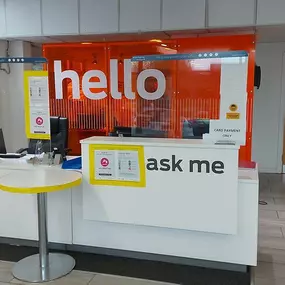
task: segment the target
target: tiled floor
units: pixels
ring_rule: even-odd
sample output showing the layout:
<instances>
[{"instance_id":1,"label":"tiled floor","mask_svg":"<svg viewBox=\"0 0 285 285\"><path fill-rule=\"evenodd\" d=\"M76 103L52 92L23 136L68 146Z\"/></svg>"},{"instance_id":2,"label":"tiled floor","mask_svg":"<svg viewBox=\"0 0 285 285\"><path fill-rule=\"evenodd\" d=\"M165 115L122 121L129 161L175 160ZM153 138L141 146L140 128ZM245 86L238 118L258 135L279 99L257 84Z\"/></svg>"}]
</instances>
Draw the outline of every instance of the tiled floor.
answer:
<instances>
[{"instance_id":1,"label":"tiled floor","mask_svg":"<svg viewBox=\"0 0 285 285\"><path fill-rule=\"evenodd\" d=\"M255 271L255 285L285 285L285 175L271 174L260 174L260 200L265 201L268 205L259 205L259 236L258 265Z\"/></svg>"},{"instance_id":2,"label":"tiled floor","mask_svg":"<svg viewBox=\"0 0 285 285\"><path fill-rule=\"evenodd\" d=\"M153 281L137 279L123 277L91 273L87 272L78 271L74 271L67 276L52 282L44 283L44 284L67 285L170 285L170 283L155 282ZM9 262L0 262L0 285L23 284L31 284L14 279L11 273L11 268L12 270L13 263ZM32 284L38 284L37 282Z\"/></svg>"},{"instance_id":3,"label":"tiled floor","mask_svg":"<svg viewBox=\"0 0 285 285\"><path fill-rule=\"evenodd\" d=\"M260 174L260 200L268 204L259 206L259 242L258 265L255 271L255 285L285 285L285 175L269 174ZM70 285L165 285L171 283L165 283L115 276L92 273L77 271L73 271L70 275L47 284ZM7 284L26 284L12 278L11 270L13 263L5 262L0 262L0 285Z\"/></svg>"}]
</instances>

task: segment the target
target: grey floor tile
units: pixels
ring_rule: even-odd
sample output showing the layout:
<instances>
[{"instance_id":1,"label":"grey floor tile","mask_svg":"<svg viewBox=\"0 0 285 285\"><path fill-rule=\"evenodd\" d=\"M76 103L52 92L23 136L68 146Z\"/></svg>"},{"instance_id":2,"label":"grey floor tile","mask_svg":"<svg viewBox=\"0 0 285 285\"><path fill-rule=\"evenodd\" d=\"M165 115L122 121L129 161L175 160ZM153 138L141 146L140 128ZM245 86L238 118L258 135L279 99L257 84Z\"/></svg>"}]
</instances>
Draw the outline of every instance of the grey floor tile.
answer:
<instances>
[{"instance_id":1,"label":"grey floor tile","mask_svg":"<svg viewBox=\"0 0 285 285\"><path fill-rule=\"evenodd\" d=\"M277 220L278 218L277 211L265 210L260 209L259 212L259 218L263 218Z\"/></svg>"},{"instance_id":2,"label":"grey floor tile","mask_svg":"<svg viewBox=\"0 0 285 285\"><path fill-rule=\"evenodd\" d=\"M275 205L280 205L285 206L285 198L273 198L274 200Z\"/></svg>"},{"instance_id":3,"label":"grey floor tile","mask_svg":"<svg viewBox=\"0 0 285 285\"><path fill-rule=\"evenodd\" d=\"M258 262L258 266L256 268L255 272L255 276L256 278L271 279L285 279L285 264L274 263L262 262Z\"/></svg>"},{"instance_id":4,"label":"grey floor tile","mask_svg":"<svg viewBox=\"0 0 285 285\"><path fill-rule=\"evenodd\" d=\"M13 266L13 263L0 261L0 282L7 283L9 283L13 278L11 271Z\"/></svg>"},{"instance_id":5,"label":"grey floor tile","mask_svg":"<svg viewBox=\"0 0 285 285\"><path fill-rule=\"evenodd\" d=\"M264 201L268 204L264 205L259 205L259 210L263 210L280 211L285 211L285 199L281 198L262 198L264 199L260 199L260 201ZM277 200L275 203L274 200ZM281 199L282 201L279 200Z\"/></svg>"},{"instance_id":6,"label":"grey floor tile","mask_svg":"<svg viewBox=\"0 0 285 285\"><path fill-rule=\"evenodd\" d=\"M109 275L97 274L89 284L90 285L169 285L170 283L157 282L148 280L137 279L129 278L118 276Z\"/></svg>"},{"instance_id":7,"label":"grey floor tile","mask_svg":"<svg viewBox=\"0 0 285 285\"><path fill-rule=\"evenodd\" d=\"M282 279L276 279L260 278L256 278L255 281L255 285L284 285L285 283L285 279L281 278Z\"/></svg>"},{"instance_id":8,"label":"grey floor tile","mask_svg":"<svg viewBox=\"0 0 285 285\"><path fill-rule=\"evenodd\" d=\"M95 275L96 274L78 271L73 271L68 275L59 279L49 282L43 284L63 285L88 285ZM14 279L10 282L13 284L19 284L26 285L31 283L22 282L21 280ZM35 284L40 284L38 283L32 283Z\"/></svg>"},{"instance_id":9,"label":"grey floor tile","mask_svg":"<svg viewBox=\"0 0 285 285\"><path fill-rule=\"evenodd\" d=\"M258 250L258 261L272 263L278 263L285 264L285 250L266 248L259 247Z\"/></svg>"},{"instance_id":10,"label":"grey floor tile","mask_svg":"<svg viewBox=\"0 0 285 285\"><path fill-rule=\"evenodd\" d=\"M259 236L258 242L259 246L260 247L276 249L280 249L285 250L285 238L268 237L260 236Z\"/></svg>"},{"instance_id":11,"label":"grey floor tile","mask_svg":"<svg viewBox=\"0 0 285 285\"><path fill-rule=\"evenodd\" d=\"M277 212L278 214L279 219L284 219L285 221L285 211L279 211Z\"/></svg>"},{"instance_id":12,"label":"grey floor tile","mask_svg":"<svg viewBox=\"0 0 285 285\"><path fill-rule=\"evenodd\" d=\"M276 237L283 238L283 235L281 227L276 226L260 225L259 228L259 234L260 236L271 237Z\"/></svg>"}]
</instances>

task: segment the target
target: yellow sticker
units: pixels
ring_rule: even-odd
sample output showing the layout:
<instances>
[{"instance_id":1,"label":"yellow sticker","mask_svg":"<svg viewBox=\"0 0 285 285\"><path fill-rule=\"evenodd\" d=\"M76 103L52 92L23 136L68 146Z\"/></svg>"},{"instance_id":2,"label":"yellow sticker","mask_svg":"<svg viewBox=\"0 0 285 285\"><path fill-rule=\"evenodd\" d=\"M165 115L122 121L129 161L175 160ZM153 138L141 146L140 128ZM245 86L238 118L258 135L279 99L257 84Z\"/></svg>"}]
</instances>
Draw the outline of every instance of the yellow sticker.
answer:
<instances>
[{"instance_id":1,"label":"yellow sticker","mask_svg":"<svg viewBox=\"0 0 285 285\"><path fill-rule=\"evenodd\" d=\"M233 120L241 119L240 118L240 113L227 113L226 115L226 119Z\"/></svg>"},{"instance_id":2,"label":"yellow sticker","mask_svg":"<svg viewBox=\"0 0 285 285\"><path fill-rule=\"evenodd\" d=\"M229 110L233 112L237 111L238 107L236 104L232 104L229 106Z\"/></svg>"}]
</instances>

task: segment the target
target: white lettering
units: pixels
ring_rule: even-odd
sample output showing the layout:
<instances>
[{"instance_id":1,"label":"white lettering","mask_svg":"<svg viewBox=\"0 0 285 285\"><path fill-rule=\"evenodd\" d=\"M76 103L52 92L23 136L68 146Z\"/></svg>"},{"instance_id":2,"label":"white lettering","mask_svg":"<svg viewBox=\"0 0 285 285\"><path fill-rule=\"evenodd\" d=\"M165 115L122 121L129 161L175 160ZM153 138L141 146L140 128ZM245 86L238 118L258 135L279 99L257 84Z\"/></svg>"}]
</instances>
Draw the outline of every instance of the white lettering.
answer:
<instances>
[{"instance_id":1,"label":"white lettering","mask_svg":"<svg viewBox=\"0 0 285 285\"><path fill-rule=\"evenodd\" d=\"M137 81L137 89L139 94L143 99L148 100L156 100L160 98L164 95L166 88L166 80L164 75L161 71L154 69L146 69L139 74ZM158 86L156 91L151 93L146 91L145 88L145 80L150 77L153 77L157 79L158 85Z\"/></svg>"},{"instance_id":2,"label":"white lettering","mask_svg":"<svg viewBox=\"0 0 285 285\"><path fill-rule=\"evenodd\" d=\"M84 74L82 81L82 89L84 93L87 98L96 100L103 99L108 96L107 95L106 92L103 91L96 93L91 92L90 88L103 88L101 89L107 88L107 80L105 75L102 71L98 70L90 70ZM99 78L99 82L90 82L91 77L95 77Z\"/></svg>"},{"instance_id":3,"label":"white lettering","mask_svg":"<svg viewBox=\"0 0 285 285\"><path fill-rule=\"evenodd\" d=\"M80 97L79 77L76 71L68 70L62 72L62 68L61 61L55 61L54 64L55 84L56 95L56 99L63 99L63 93L62 86L63 80L68 78L72 80L72 85L73 99L79 99Z\"/></svg>"},{"instance_id":4,"label":"white lettering","mask_svg":"<svg viewBox=\"0 0 285 285\"><path fill-rule=\"evenodd\" d=\"M160 70L152 69L146 69L139 74L137 80L137 92L144 100L156 100L160 98L164 95L166 88L166 79L164 75ZM84 95L88 98L94 100L99 100L107 97L106 91L92 92L91 89L107 89L107 79L105 73L100 70L90 70L85 73L82 78L82 90ZM80 89L79 76L77 72L73 70L68 70L62 71L62 66L61 61L54 61L55 91L55 95L56 99L63 99L63 88L62 84L64 79L70 79L72 83L72 99L80 99ZM117 99L122 99L122 93L118 89L118 59L110 59L110 89L112 98ZM132 64L130 59L124 59L124 92L127 99L135 99L136 95L132 88ZM145 88L145 82L148 77L153 77L157 80L158 86L156 92L148 92ZM96 83L89 80L94 77L96 77L100 80Z\"/></svg>"},{"instance_id":5,"label":"white lettering","mask_svg":"<svg viewBox=\"0 0 285 285\"><path fill-rule=\"evenodd\" d=\"M135 99L135 94L136 93L132 92L132 77L131 73L132 71L132 67L131 60L124 60L124 86L125 96L129 99Z\"/></svg>"},{"instance_id":6,"label":"white lettering","mask_svg":"<svg viewBox=\"0 0 285 285\"><path fill-rule=\"evenodd\" d=\"M111 59L110 62L110 74L111 96L115 99L121 99L122 97L121 91L120 93L118 90L118 60L114 59Z\"/></svg>"}]
</instances>

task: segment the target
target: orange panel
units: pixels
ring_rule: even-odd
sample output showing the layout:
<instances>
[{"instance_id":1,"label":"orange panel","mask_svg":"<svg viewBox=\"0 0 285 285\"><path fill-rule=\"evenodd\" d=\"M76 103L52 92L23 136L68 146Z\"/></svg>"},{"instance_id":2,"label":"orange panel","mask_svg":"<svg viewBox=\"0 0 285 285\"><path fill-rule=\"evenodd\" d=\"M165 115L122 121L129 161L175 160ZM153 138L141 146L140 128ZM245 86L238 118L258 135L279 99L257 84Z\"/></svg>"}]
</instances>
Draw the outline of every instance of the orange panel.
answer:
<instances>
[{"instance_id":1,"label":"orange panel","mask_svg":"<svg viewBox=\"0 0 285 285\"><path fill-rule=\"evenodd\" d=\"M206 60L201 65L201 61L164 61L132 62L131 67L131 89L135 94L135 100L126 99L124 68L124 60L129 59L134 56L139 55L167 54L218 51L246 50L249 54L248 83L247 128L246 145L240 149L240 160L251 161L251 147L255 54L254 35L242 35L240 36L219 36L190 38L157 42L146 41L140 42L93 43L88 45L80 44L51 44L44 45L44 54L49 62L48 67L49 75L51 107L51 115L61 115L69 118L70 137L69 144L74 154L80 154L79 140L92 135L106 135L116 126L135 126L161 130L166 132L168 137L182 138L182 118L193 119L219 119L220 83L221 66L219 60L214 64L208 65ZM158 100L144 100L138 94L136 85L138 74L145 69L157 69L163 72L166 79L166 90L164 96ZM85 72L93 69L103 71L107 78L107 88L90 90L94 92L104 91L109 96L102 100L90 100L83 94L81 81ZM73 87L70 79L63 80L63 100L55 99L54 60L62 60L62 70L73 70L78 73L80 85L80 99L72 100ZM110 66L110 59L117 59L118 85L115 86L122 95L122 99L118 100L111 97ZM149 92L156 91L157 85L155 78L147 78L144 88ZM93 77L90 82L98 80Z\"/></svg>"}]
</instances>

